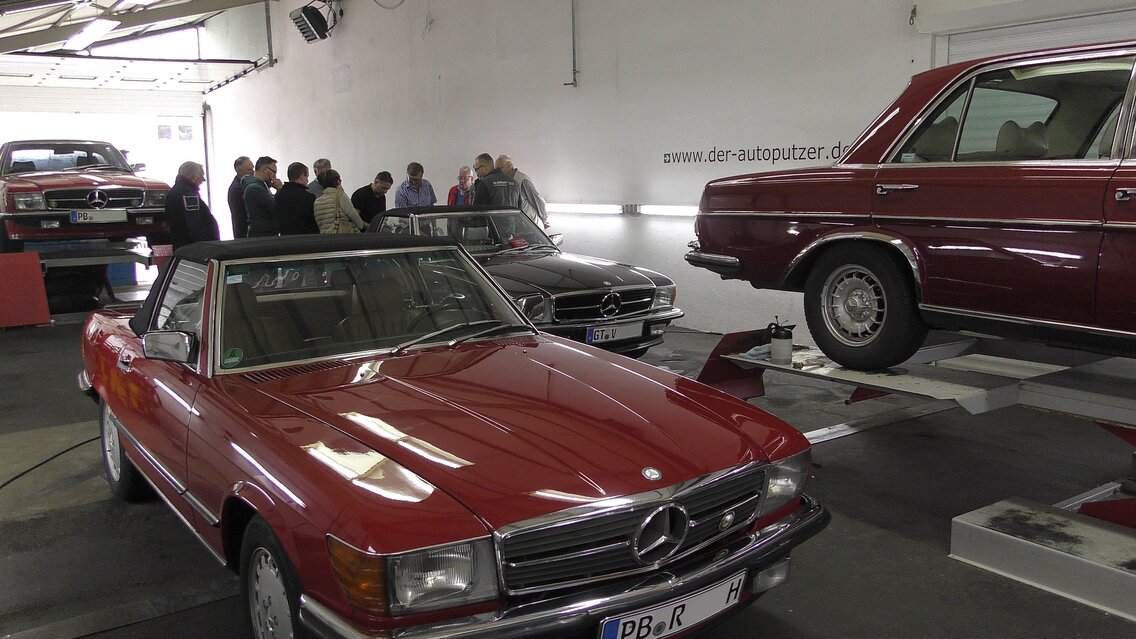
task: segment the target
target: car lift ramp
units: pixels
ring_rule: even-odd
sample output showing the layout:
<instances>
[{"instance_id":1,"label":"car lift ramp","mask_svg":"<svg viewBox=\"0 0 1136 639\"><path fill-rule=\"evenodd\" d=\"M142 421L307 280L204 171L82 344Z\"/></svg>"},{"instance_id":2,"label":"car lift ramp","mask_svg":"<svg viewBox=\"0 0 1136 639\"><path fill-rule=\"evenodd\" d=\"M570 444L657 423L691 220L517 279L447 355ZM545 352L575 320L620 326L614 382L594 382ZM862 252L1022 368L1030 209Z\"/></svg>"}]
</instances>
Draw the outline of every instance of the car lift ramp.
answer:
<instances>
[{"instance_id":1,"label":"car lift ramp","mask_svg":"<svg viewBox=\"0 0 1136 639\"><path fill-rule=\"evenodd\" d=\"M844 383L853 387L848 404L892 393L938 400L934 405L957 405L974 415L1015 404L1093 420L1136 447L1136 360L999 340L938 333L911 360L884 371L856 371L836 365L816 349L795 347L791 365L771 364L761 346L769 342L766 329L724 335L697 379L743 398L764 395L763 373L768 370ZM956 517L952 519L950 557L1136 621L1136 454L1131 477L1096 488L1052 506L1014 497ZM910 408L893 413L894 419L872 423L872 427L914 416ZM817 431L806 434L814 444L826 440L826 435Z\"/></svg>"}]
</instances>

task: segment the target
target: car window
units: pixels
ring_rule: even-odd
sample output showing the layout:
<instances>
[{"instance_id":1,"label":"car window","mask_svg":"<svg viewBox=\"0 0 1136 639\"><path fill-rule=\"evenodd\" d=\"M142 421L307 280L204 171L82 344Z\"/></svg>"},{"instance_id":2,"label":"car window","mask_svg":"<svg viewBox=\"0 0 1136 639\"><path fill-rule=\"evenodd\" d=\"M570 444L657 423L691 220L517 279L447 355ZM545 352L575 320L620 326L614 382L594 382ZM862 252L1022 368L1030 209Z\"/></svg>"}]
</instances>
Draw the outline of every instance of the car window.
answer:
<instances>
[{"instance_id":1,"label":"car window","mask_svg":"<svg viewBox=\"0 0 1136 639\"><path fill-rule=\"evenodd\" d=\"M378 228L376 232L390 234L404 234L409 233L409 222L408 218L400 216L386 216L381 219Z\"/></svg>"},{"instance_id":2,"label":"car window","mask_svg":"<svg viewBox=\"0 0 1136 639\"><path fill-rule=\"evenodd\" d=\"M202 300L207 272L207 265L186 260L181 260L176 267L161 301L153 328L160 330L183 331L199 336L201 327Z\"/></svg>"},{"instance_id":3,"label":"car window","mask_svg":"<svg viewBox=\"0 0 1136 639\"><path fill-rule=\"evenodd\" d=\"M992 71L976 76L973 82L958 88L902 147L891 162L986 162L1038 160L1100 159L1100 146L1113 137L1108 126L1126 92L1134 58L1125 57L1032 65Z\"/></svg>"},{"instance_id":4,"label":"car window","mask_svg":"<svg viewBox=\"0 0 1136 639\"><path fill-rule=\"evenodd\" d=\"M221 299L217 364L222 370L287 363L391 348L442 329L476 323L475 329L494 324L524 326L512 305L465 256L454 248L438 248L391 251L373 255L353 255L226 264ZM461 333L440 338L444 342Z\"/></svg>"},{"instance_id":5,"label":"car window","mask_svg":"<svg viewBox=\"0 0 1136 639\"><path fill-rule=\"evenodd\" d=\"M435 225L456 239L472 253L496 252L504 249L536 245L551 245L550 239L523 212L506 210L480 214L464 214L424 218L423 223L428 222Z\"/></svg>"}]
</instances>

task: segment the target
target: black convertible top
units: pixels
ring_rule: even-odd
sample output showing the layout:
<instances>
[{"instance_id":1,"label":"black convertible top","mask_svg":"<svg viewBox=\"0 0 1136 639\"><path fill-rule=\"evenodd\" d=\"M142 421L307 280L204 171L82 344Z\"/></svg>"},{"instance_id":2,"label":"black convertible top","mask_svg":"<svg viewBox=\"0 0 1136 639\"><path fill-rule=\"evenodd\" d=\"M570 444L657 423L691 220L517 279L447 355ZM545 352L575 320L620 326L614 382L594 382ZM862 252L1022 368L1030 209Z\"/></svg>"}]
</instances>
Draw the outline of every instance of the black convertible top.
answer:
<instances>
[{"instance_id":1,"label":"black convertible top","mask_svg":"<svg viewBox=\"0 0 1136 639\"><path fill-rule=\"evenodd\" d=\"M359 233L361 234L317 234L248 238L231 240L199 242L187 245L177 250L175 256L203 263L212 260L228 260L246 258L257 258L330 252L410 248L459 245L456 240L446 237L428 237L404 235L392 236Z\"/></svg>"}]
</instances>

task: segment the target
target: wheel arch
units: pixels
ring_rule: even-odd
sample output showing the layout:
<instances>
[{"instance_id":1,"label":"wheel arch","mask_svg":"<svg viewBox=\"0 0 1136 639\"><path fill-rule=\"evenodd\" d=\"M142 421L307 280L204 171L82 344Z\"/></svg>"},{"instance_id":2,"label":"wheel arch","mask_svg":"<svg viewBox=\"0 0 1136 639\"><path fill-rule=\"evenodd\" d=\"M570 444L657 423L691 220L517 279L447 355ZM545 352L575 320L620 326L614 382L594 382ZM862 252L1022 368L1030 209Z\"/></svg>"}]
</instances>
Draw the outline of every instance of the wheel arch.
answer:
<instances>
[{"instance_id":1,"label":"wheel arch","mask_svg":"<svg viewBox=\"0 0 1136 639\"><path fill-rule=\"evenodd\" d=\"M816 239L798 253L787 269L782 279L782 288L789 290L804 290L805 283L812 268L822 254L837 247L858 242L865 242L874 248L878 247L900 264L909 267L906 271L911 278L917 301L921 301L923 296L922 287L922 262L918 252L912 244L903 238L877 231L843 231L830 234Z\"/></svg>"},{"instance_id":2,"label":"wheel arch","mask_svg":"<svg viewBox=\"0 0 1136 639\"><path fill-rule=\"evenodd\" d=\"M222 553L227 567L235 572L239 569L241 548L245 532L249 522L257 515L261 516L271 528L278 531L282 529L282 518L275 508L275 504L269 495L253 484L242 482L236 485L232 493L226 497L222 505L221 520ZM281 544L288 543L281 537Z\"/></svg>"}]
</instances>

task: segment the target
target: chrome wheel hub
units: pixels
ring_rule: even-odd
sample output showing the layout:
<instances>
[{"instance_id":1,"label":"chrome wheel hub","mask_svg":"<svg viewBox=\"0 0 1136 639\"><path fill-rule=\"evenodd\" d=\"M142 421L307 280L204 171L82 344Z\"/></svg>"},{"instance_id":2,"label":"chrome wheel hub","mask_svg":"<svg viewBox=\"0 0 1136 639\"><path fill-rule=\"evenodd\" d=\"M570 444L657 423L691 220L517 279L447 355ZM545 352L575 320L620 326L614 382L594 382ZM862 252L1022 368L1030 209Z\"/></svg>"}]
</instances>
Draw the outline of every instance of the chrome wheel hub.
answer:
<instances>
[{"instance_id":1,"label":"chrome wheel hub","mask_svg":"<svg viewBox=\"0 0 1136 639\"><path fill-rule=\"evenodd\" d=\"M108 406L102 425L102 440L103 452L109 474L114 481L118 481L121 477L121 459L119 435L117 425L117 419Z\"/></svg>"},{"instance_id":2,"label":"chrome wheel hub","mask_svg":"<svg viewBox=\"0 0 1136 639\"><path fill-rule=\"evenodd\" d=\"M863 346L873 341L883 327L887 314L886 296L878 277L870 271L858 265L847 265L831 273L824 284L822 306L825 325L831 335L844 344L850 346Z\"/></svg>"},{"instance_id":3,"label":"chrome wheel hub","mask_svg":"<svg viewBox=\"0 0 1136 639\"><path fill-rule=\"evenodd\" d=\"M256 548L249 562L250 577L248 583L249 592L248 596L250 617L254 633L257 639L293 638L293 631L287 594L281 573L273 556L265 548Z\"/></svg>"}]
</instances>

